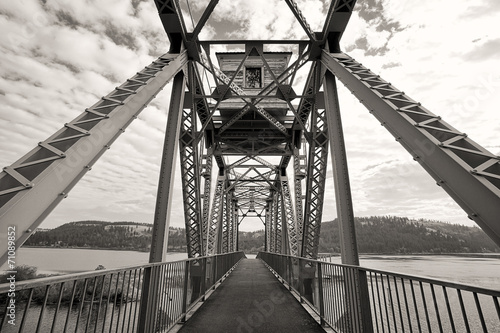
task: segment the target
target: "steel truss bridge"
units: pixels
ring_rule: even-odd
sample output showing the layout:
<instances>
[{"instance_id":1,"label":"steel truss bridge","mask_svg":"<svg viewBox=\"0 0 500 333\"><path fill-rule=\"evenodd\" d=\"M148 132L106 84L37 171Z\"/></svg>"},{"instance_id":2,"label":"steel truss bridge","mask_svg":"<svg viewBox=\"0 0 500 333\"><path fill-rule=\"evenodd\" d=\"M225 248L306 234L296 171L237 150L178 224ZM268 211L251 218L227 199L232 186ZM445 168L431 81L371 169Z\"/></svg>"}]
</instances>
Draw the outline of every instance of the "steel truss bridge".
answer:
<instances>
[{"instance_id":1,"label":"steel truss bridge","mask_svg":"<svg viewBox=\"0 0 500 333\"><path fill-rule=\"evenodd\" d=\"M196 271L197 258L209 258L238 250L238 227L243 219L253 216L261 219L265 226L265 252L307 259L301 268L298 261L282 274L298 273L299 288L305 299L313 301L318 266L309 264L317 258L329 154L332 162L337 209L341 235L342 264L359 266L348 171L336 82L341 81L408 152L490 237L500 246L500 159L341 50L341 39L354 7L356 0L335 0L331 2L322 31L313 31L294 0L284 0L307 36L305 40L200 40L199 35L219 1L211 0L193 29L188 30L177 0L155 0L156 6L170 44L170 50L111 92L14 163L0 173L0 234L6 239L7 226L14 224L18 227L16 246L21 245L155 96L169 83L172 88L158 189L149 268L144 270L144 286L142 292L149 295L157 291L154 263L164 262L165 258L176 156L180 157L187 249L192 267L189 277L196 296L204 290L206 268ZM352 297L346 301L357 314L367 312L358 301L368 297L367 276L358 270L353 273ZM297 72L304 68L309 70L304 87L300 92L296 89ZM213 53L214 46L243 46L239 53ZM368 332L366 316L360 316L360 330ZM269 47L277 46L287 47L287 52L268 52ZM142 314L153 311L155 304L142 304ZM5 246L2 250L2 263L8 258ZM210 86L203 82L208 74Z\"/></svg>"}]
</instances>

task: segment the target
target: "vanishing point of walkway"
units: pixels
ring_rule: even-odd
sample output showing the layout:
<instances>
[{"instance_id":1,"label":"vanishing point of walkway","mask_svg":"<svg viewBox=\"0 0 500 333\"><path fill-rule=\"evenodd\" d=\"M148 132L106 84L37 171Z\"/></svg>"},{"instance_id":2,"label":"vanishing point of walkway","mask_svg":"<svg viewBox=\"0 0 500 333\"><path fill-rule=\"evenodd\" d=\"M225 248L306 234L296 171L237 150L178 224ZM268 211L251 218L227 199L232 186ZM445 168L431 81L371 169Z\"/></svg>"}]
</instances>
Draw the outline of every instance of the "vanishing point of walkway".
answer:
<instances>
[{"instance_id":1,"label":"vanishing point of walkway","mask_svg":"<svg viewBox=\"0 0 500 333\"><path fill-rule=\"evenodd\" d=\"M324 332L320 325L316 322L290 293L263 264L259 259L242 259L236 268L229 276L214 292L184 325L180 332L252 333L299 332Z\"/></svg>"}]
</instances>

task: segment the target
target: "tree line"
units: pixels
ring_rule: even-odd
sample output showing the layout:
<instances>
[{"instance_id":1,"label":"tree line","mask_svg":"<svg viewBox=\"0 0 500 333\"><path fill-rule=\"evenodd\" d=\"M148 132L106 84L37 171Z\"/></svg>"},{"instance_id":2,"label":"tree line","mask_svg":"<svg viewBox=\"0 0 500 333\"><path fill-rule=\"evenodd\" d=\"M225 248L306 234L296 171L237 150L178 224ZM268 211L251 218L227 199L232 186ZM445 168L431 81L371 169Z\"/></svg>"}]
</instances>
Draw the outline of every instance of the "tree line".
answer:
<instances>
[{"instance_id":1,"label":"tree line","mask_svg":"<svg viewBox=\"0 0 500 333\"><path fill-rule=\"evenodd\" d=\"M500 248L492 241L486 235L481 229L429 220L411 220L404 217L381 216L355 218L356 237L360 253L389 254L424 253L479 253L500 252ZM64 224L54 229L37 231L25 242L24 246L65 247L80 247L129 250L149 251L151 243L152 225L130 222L122 222L116 223L97 221L81 221ZM338 221L322 222L319 245L319 253L340 253L339 229ZM263 230L251 232L239 232L239 249L248 253L256 253L264 250L265 234ZM184 228L170 228L169 233L168 251L186 252L186 237Z\"/></svg>"}]
</instances>

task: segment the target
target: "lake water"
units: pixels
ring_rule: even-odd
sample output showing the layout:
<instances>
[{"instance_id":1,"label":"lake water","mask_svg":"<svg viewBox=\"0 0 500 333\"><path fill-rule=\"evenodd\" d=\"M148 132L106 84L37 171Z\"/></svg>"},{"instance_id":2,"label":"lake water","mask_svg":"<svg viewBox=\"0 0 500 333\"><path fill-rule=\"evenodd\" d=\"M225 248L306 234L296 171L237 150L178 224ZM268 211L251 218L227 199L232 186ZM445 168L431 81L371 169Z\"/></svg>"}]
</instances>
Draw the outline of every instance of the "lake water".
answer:
<instances>
[{"instance_id":1,"label":"lake water","mask_svg":"<svg viewBox=\"0 0 500 333\"><path fill-rule=\"evenodd\" d=\"M16 265L26 265L38 267L38 273L50 274L57 273L72 273L95 270L100 264L107 269L147 264L149 260L149 252L126 251L83 249L49 248L19 248L16 254ZM167 257L167 261L175 261L188 258L186 253L170 253ZM0 270L5 270L7 265L3 265Z\"/></svg>"},{"instance_id":2,"label":"lake water","mask_svg":"<svg viewBox=\"0 0 500 333\"><path fill-rule=\"evenodd\" d=\"M447 255L360 255L360 266L388 271L404 273L411 275L424 276L443 280L469 284L486 288L500 290L500 258L490 258L479 255L475 257L466 257ZM93 270L100 265L108 269L147 264L149 257L148 252L81 249L33 248L22 248L17 250L16 264L21 265L23 264L38 267L38 273L72 273ZM166 261L174 261L186 259L187 253L169 253ZM332 257L332 263L340 263L340 257ZM0 270L5 270L6 266L2 266ZM247 257L255 258L254 254Z\"/></svg>"}]
</instances>

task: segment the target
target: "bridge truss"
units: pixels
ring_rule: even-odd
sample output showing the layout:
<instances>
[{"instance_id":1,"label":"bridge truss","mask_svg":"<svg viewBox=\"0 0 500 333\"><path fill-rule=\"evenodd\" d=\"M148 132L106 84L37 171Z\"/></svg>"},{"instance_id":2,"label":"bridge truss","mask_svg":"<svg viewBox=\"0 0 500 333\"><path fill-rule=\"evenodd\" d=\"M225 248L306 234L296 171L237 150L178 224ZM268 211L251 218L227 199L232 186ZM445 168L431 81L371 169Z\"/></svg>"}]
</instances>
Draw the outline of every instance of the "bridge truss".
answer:
<instances>
[{"instance_id":1,"label":"bridge truss","mask_svg":"<svg viewBox=\"0 0 500 333\"><path fill-rule=\"evenodd\" d=\"M193 257L236 251L238 244L238 229L242 219L253 216L265 224L265 247L267 251L311 258L317 258L329 154L333 165L337 210L340 223L343 263L358 265L353 212L336 81L340 80L433 178L496 243L500 245L500 159L399 90L341 51L339 44L355 4L355 0L332 0L322 31L312 31L294 0L284 0L308 37L303 40L199 40L199 34L217 5L217 0L210 1L200 19L191 31L187 29L177 0L156 0L155 4L170 43L170 50L135 75L0 173L0 233L7 233L7 226L15 223L19 229L16 245L20 246L160 90L169 82L172 87L154 222L151 262L163 261L166 250L175 157L179 154L180 160L188 256ZM258 59L270 79L259 88L249 91L237 83L248 59ZM220 70L212 52L214 46L244 45L240 60L233 71ZM266 50L271 45L288 46L292 61L278 70L270 64ZM298 71L305 68L310 72L300 93L295 86ZM222 104L240 105L235 112L223 111ZM202 79L207 73L212 84L208 86ZM272 103L281 103L281 109L269 107ZM6 249L2 249L2 262L7 258Z\"/></svg>"}]
</instances>

